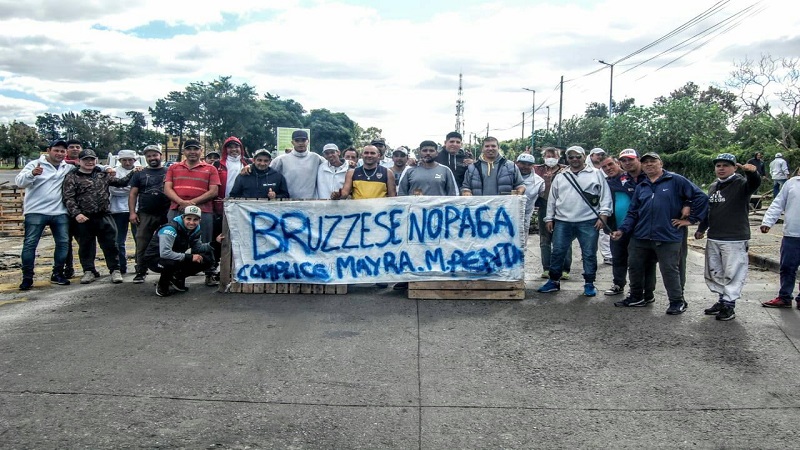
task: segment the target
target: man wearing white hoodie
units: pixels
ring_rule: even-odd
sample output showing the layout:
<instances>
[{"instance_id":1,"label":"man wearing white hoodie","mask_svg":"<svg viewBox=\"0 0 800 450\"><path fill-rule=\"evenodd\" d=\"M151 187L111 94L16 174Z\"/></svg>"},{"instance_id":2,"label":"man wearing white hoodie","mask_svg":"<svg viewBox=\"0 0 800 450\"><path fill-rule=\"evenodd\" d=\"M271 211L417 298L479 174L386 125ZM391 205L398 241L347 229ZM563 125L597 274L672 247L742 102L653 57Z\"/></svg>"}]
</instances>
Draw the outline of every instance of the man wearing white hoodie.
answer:
<instances>
[{"instance_id":1,"label":"man wearing white hoodie","mask_svg":"<svg viewBox=\"0 0 800 450\"><path fill-rule=\"evenodd\" d=\"M792 308L792 297L797 271L800 266L800 176L794 176L785 183L765 214L760 227L761 233L767 233L784 212L783 235L780 252L780 288L778 297L761 304L765 307L780 308ZM800 293L795 299L800 310Z\"/></svg>"},{"instance_id":2,"label":"man wearing white hoodie","mask_svg":"<svg viewBox=\"0 0 800 450\"><path fill-rule=\"evenodd\" d=\"M317 175L319 166L328 162L320 155L308 150L309 141L307 132L303 130L295 130L292 134L292 143L295 149L290 153L277 156L269 166L283 175L286 180L290 199L316 199L316 193Z\"/></svg>"},{"instance_id":3,"label":"man wearing white hoodie","mask_svg":"<svg viewBox=\"0 0 800 450\"><path fill-rule=\"evenodd\" d=\"M567 249L571 247L573 240L577 238L581 249L585 284L584 289L584 296L596 296L596 289L594 285L597 268L597 246L599 231L603 229L612 210L612 197L603 173L586 162L585 150L578 145L566 149L566 156L569 166L568 170L561 172L553 178L548 199L545 225L553 234L552 238L553 246L549 271L549 280L537 290L543 293L560 291L560 280Z\"/></svg>"}]
</instances>

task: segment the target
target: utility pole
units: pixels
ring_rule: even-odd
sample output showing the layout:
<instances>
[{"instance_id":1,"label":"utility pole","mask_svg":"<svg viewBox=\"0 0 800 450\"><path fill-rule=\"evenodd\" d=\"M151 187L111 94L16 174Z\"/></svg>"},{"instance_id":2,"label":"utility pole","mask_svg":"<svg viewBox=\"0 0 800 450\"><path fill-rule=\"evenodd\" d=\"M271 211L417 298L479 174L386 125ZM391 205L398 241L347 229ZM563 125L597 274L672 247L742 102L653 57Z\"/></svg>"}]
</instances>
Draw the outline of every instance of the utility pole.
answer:
<instances>
[{"instance_id":1,"label":"utility pole","mask_svg":"<svg viewBox=\"0 0 800 450\"><path fill-rule=\"evenodd\" d=\"M557 147L561 148L562 144L562 123L563 101L563 84L564 86L563 74L560 79L560 87L559 110L558 128L557 143Z\"/></svg>"},{"instance_id":2,"label":"utility pole","mask_svg":"<svg viewBox=\"0 0 800 450\"><path fill-rule=\"evenodd\" d=\"M547 112L546 129L548 131L549 131L550 113L550 106L547 106L546 108Z\"/></svg>"},{"instance_id":3,"label":"utility pole","mask_svg":"<svg viewBox=\"0 0 800 450\"><path fill-rule=\"evenodd\" d=\"M535 147L535 129L534 125L535 109L536 111L535 104L535 97L536 91L532 89L526 88L522 88L524 90L532 92L532 102L531 125L531 151L534 151Z\"/></svg>"},{"instance_id":4,"label":"utility pole","mask_svg":"<svg viewBox=\"0 0 800 450\"><path fill-rule=\"evenodd\" d=\"M489 137L489 123L487 123L486 132L486 137Z\"/></svg>"},{"instance_id":5,"label":"utility pole","mask_svg":"<svg viewBox=\"0 0 800 450\"><path fill-rule=\"evenodd\" d=\"M459 77L458 98L456 104L456 118L455 131L461 134L461 133L466 132L464 126L464 103L463 99L462 78L462 73L460 73Z\"/></svg>"},{"instance_id":6,"label":"utility pole","mask_svg":"<svg viewBox=\"0 0 800 450\"><path fill-rule=\"evenodd\" d=\"M613 114L613 109L612 105L613 101L613 81L614 65L606 62L602 60L596 60L596 61L609 67L610 67L610 87L609 94L608 113L610 119Z\"/></svg>"},{"instance_id":7,"label":"utility pole","mask_svg":"<svg viewBox=\"0 0 800 450\"><path fill-rule=\"evenodd\" d=\"M524 138L525 119L525 113L523 110L522 115L522 135L521 139L524 140L525 136Z\"/></svg>"}]
</instances>

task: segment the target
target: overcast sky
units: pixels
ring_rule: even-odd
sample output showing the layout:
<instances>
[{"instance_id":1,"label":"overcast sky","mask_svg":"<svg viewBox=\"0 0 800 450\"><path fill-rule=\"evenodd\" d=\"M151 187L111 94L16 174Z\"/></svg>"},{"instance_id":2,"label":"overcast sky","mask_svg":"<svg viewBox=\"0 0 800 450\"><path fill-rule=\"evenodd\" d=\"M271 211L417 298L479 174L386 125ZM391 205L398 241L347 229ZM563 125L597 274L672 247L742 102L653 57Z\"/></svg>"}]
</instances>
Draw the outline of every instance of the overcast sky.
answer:
<instances>
[{"instance_id":1,"label":"overcast sky","mask_svg":"<svg viewBox=\"0 0 800 450\"><path fill-rule=\"evenodd\" d=\"M703 88L724 82L736 61L766 52L778 57L800 55L800 20L794 0L747 1L675 0L664 2L617 0L598 1L482 0L363 1L228 0L224 1L138 0L134 2L61 0L0 0L0 123L18 119L32 125L37 114L93 108L117 117L129 110L143 111L173 90L182 90L191 82L231 75L236 83L248 83L260 91L299 101L307 110L323 108L345 113L364 127L379 127L391 146L415 146L425 138L440 141L454 128L459 72L463 72L466 132L484 135L488 122L491 134L503 139L520 137L522 112L527 110L525 132L529 135L532 94L521 88L536 89L536 129L546 126L548 105L553 126L558 117L558 79L572 80L565 83L563 117L582 114L587 103L609 101L609 69L594 60L614 63L614 98L635 97L637 105L645 105L692 80ZM623 59L705 13L702 17L644 52Z\"/></svg>"}]
</instances>

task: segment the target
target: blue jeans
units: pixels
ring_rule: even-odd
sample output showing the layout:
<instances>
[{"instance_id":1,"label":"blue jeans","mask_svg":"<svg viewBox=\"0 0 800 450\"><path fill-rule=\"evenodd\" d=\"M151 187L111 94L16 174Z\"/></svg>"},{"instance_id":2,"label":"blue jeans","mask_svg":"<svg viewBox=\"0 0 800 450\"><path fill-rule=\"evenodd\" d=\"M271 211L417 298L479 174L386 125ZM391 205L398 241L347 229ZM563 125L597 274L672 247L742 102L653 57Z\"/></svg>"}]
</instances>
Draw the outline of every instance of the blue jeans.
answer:
<instances>
[{"instance_id":1,"label":"blue jeans","mask_svg":"<svg viewBox=\"0 0 800 450\"><path fill-rule=\"evenodd\" d=\"M560 280L567 252L571 247L573 240L577 238L581 251L581 256L583 264L583 276L586 283L591 283L595 281L597 266L596 254L599 231L594 228L596 220L592 219L587 221L577 222L569 222L554 220L554 228L552 238L553 247L551 257L549 272L550 279L556 281Z\"/></svg>"},{"instance_id":2,"label":"blue jeans","mask_svg":"<svg viewBox=\"0 0 800 450\"><path fill-rule=\"evenodd\" d=\"M119 263L121 272L126 273L127 271L127 263L126 240L129 227L130 227L132 235L135 239L136 233L136 225L129 222L129 212L123 212L121 213L111 213L117 229L116 242L119 254Z\"/></svg>"},{"instance_id":3,"label":"blue jeans","mask_svg":"<svg viewBox=\"0 0 800 450\"><path fill-rule=\"evenodd\" d=\"M552 253L552 233L548 231L544 220L546 213L546 207L539 207L538 214L538 225L540 244L540 250L542 266L544 271L549 271ZM562 265L562 272L571 273L572 255L572 251L571 247L567 251L565 261Z\"/></svg>"},{"instance_id":4,"label":"blue jeans","mask_svg":"<svg viewBox=\"0 0 800 450\"><path fill-rule=\"evenodd\" d=\"M780 252L780 266L779 270L780 282L780 286L779 297L786 302L791 302L797 271L800 266L800 237L792 237L784 236L782 240ZM800 301L800 292L797 299Z\"/></svg>"},{"instance_id":5,"label":"blue jeans","mask_svg":"<svg viewBox=\"0 0 800 450\"><path fill-rule=\"evenodd\" d=\"M24 215L24 238L21 258L23 278L32 278L34 274L35 253L42 234L46 226L50 227L55 243L53 273L61 273L67 256L67 248L69 244L69 220L67 214L53 215L49 215L33 213L29 213Z\"/></svg>"},{"instance_id":6,"label":"blue jeans","mask_svg":"<svg viewBox=\"0 0 800 450\"><path fill-rule=\"evenodd\" d=\"M781 179L777 180L774 180L773 189L773 199L777 197L778 194L787 180L785 179Z\"/></svg>"}]
</instances>

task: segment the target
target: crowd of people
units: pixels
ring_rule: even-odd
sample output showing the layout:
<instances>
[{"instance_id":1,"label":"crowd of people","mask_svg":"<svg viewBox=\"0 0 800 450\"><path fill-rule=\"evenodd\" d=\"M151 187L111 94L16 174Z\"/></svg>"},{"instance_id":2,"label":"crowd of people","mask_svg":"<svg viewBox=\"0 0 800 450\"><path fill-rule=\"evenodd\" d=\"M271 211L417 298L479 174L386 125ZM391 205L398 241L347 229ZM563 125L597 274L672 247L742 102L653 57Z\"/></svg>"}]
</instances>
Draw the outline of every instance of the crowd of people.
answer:
<instances>
[{"instance_id":1,"label":"crowd of people","mask_svg":"<svg viewBox=\"0 0 800 450\"><path fill-rule=\"evenodd\" d=\"M719 299L704 312L721 320L733 320L748 270L749 202L767 174L760 153L742 166L731 153L720 154L713 161L716 180L706 193L685 177L665 169L660 155L625 148L616 157L599 148L568 147L564 153L553 147L542 148L540 165L529 149L511 162L502 155L497 138L485 137L478 158L462 148L462 137L457 131L446 134L443 149L429 139L420 143L417 156L406 147L388 148L384 139L374 139L360 151L351 147L341 153L336 143L325 144L321 155L310 151L308 132L299 129L292 134L292 149L276 157L266 149L255 150L247 159L242 142L234 136L225 140L220 151L204 154L200 141L191 138L183 144L183 160L164 168L161 147L150 144L142 150L146 165L139 167L136 151L120 150L116 167L99 165L95 151L82 148L80 141L55 140L41 157L28 163L16 177L16 184L26 189L24 200L25 234L22 253L22 291L33 287L35 251L45 227L50 227L55 244L51 283L67 286L74 275L71 239L77 240L82 285L100 278L95 263L98 244L113 283L123 283L128 269L125 242L130 231L135 240L135 263L132 283L145 283L149 270L160 274L155 291L160 297L187 291L186 277L204 272L206 286L217 286L224 199L228 198L353 200L412 195L435 196L472 196L523 195L527 198L523 228L527 230L538 206L539 247L545 283L537 290L541 293L557 292L562 281L571 277L573 240L579 243L585 296L596 296L597 253L612 267L613 283L603 294L610 296L629 294L613 304L619 307L643 307L655 301L657 267L669 301L667 315L682 314L686 309L685 289L688 226L698 224L695 239L707 237L704 280ZM769 166L776 196L765 216L760 230L765 233L786 213L780 268L781 287L778 297L762 304L766 307L791 307L796 272L800 263L800 225L797 213L800 206L800 177L792 177L780 153ZM407 283L396 283L395 289L407 289Z\"/></svg>"}]
</instances>

